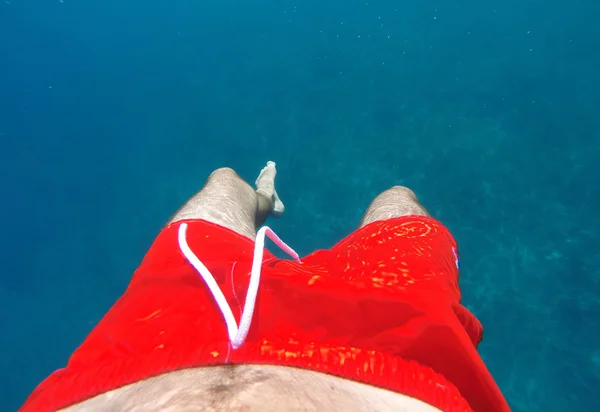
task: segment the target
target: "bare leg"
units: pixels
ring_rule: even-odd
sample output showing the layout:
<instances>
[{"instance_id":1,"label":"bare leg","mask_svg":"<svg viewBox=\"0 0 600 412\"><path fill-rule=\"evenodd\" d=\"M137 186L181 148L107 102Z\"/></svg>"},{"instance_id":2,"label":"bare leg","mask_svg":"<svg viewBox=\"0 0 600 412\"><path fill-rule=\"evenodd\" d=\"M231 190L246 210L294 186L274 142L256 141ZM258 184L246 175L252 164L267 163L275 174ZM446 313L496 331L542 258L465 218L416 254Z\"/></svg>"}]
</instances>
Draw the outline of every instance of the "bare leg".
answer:
<instances>
[{"instance_id":1,"label":"bare leg","mask_svg":"<svg viewBox=\"0 0 600 412\"><path fill-rule=\"evenodd\" d=\"M371 203L367 209L361 221L360 228L375 221L382 220L409 215L417 215L430 216L426 209L421 205L413 191L403 186L395 186L378 195Z\"/></svg>"},{"instance_id":2,"label":"bare leg","mask_svg":"<svg viewBox=\"0 0 600 412\"><path fill-rule=\"evenodd\" d=\"M168 222L171 223L185 219L203 219L228 228L249 238L254 239L258 227L264 223L269 215L280 216L283 212L283 205L276 194L274 181L277 173L275 163L269 161L266 167L262 170L256 182L257 190L255 190L247 183L231 168L221 168L214 171L208 178L203 188L185 203Z\"/></svg>"}]
</instances>

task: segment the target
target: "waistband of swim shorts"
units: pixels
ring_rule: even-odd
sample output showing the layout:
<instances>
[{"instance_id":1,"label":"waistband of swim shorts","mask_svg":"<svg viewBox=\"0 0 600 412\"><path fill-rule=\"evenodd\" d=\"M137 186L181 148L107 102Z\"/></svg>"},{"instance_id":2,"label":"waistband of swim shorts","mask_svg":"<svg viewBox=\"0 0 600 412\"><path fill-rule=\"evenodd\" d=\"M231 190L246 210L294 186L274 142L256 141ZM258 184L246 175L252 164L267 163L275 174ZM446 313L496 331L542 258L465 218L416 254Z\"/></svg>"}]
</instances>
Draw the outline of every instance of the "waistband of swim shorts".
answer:
<instances>
[{"instance_id":1,"label":"waistband of swim shorts","mask_svg":"<svg viewBox=\"0 0 600 412\"><path fill-rule=\"evenodd\" d=\"M350 347L338 347L327 345L272 342L249 342L242 348L229 354L229 364L260 364L290 367L324 373L388 390L420 400L445 412L472 412L471 408L455 386L440 374L425 366L389 354ZM218 356L213 347L195 348L177 353L165 351L156 352L151 356L142 356L99 364L94 368L79 370L60 370L51 375L52 384L44 390L32 394L20 412L50 412L80 403L96 396L127 385L170 372L197 367L220 366L225 364L214 359Z\"/></svg>"}]
</instances>

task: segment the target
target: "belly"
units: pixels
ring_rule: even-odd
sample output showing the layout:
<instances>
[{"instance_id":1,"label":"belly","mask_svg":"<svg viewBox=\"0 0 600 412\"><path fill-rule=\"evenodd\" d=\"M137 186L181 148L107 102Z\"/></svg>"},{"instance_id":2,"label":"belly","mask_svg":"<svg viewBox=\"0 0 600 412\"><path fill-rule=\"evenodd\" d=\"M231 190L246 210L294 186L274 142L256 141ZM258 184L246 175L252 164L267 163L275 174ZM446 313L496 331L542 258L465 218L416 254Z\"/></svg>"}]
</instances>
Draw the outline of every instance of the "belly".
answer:
<instances>
[{"instance_id":1,"label":"belly","mask_svg":"<svg viewBox=\"0 0 600 412\"><path fill-rule=\"evenodd\" d=\"M196 368L172 372L131 384L100 395L63 410L71 412L88 411L151 412L158 411L181 412L314 412L336 412L340 411L367 412L439 412L439 410L421 401L397 393L336 377L316 372L279 366L261 365L228 365L222 366Z\"/></svg>"}]
</instances>

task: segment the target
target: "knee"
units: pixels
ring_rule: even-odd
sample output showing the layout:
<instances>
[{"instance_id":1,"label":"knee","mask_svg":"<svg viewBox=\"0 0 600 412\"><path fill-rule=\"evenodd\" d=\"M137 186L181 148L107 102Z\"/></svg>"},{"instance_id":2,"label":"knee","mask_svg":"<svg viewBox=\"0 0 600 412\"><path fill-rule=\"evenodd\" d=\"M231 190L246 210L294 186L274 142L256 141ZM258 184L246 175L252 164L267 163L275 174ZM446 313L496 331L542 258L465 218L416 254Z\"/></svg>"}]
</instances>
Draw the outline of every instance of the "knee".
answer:
<instances>
[{"instance_id":1,"label":"knee","mask_svg":"<svg viewBox=\"0 0 600 412\"><path fill-rule=\"evenodd\" d=\"M231 168L227 167L223 167L215 170L210 174L209 178L210 180L215 179L226 179L239 178L239 175Z\"/></svg>"},{"instance_id":2,"label":"knee","mask_svg":"<svg viewBox=\"0 0 600 412\"><path fill-rule=\"evenodd\" d=\"M387 197L401 198L416 201L417 197L415 193L409 188L404 186L396 185L385 191L381 194Z\"/></svg>"}]
</instances>

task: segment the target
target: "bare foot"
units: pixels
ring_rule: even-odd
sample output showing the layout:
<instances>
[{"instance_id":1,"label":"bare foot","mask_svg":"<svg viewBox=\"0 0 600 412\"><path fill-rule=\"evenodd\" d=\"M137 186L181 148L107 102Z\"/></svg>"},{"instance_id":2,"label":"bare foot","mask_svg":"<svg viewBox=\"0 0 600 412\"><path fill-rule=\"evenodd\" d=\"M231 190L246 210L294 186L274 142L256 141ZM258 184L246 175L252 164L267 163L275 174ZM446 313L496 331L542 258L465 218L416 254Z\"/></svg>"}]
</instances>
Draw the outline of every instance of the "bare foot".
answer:
<instances>
[{"instance_id":1,"label":"bare foot","mask_svg":"<svg viewBox=\"0 0 600 412\"><path fill-rule=\"evenodd\" d=\"M257 192L260 192L272 200L272 208L269 214L274 217L279 217L283 214L285 207L279 197L275 188L275 178L277 173L275 161L268 161L266 166L261 171L255 183Z\"/></svg>"}]
</instances>

